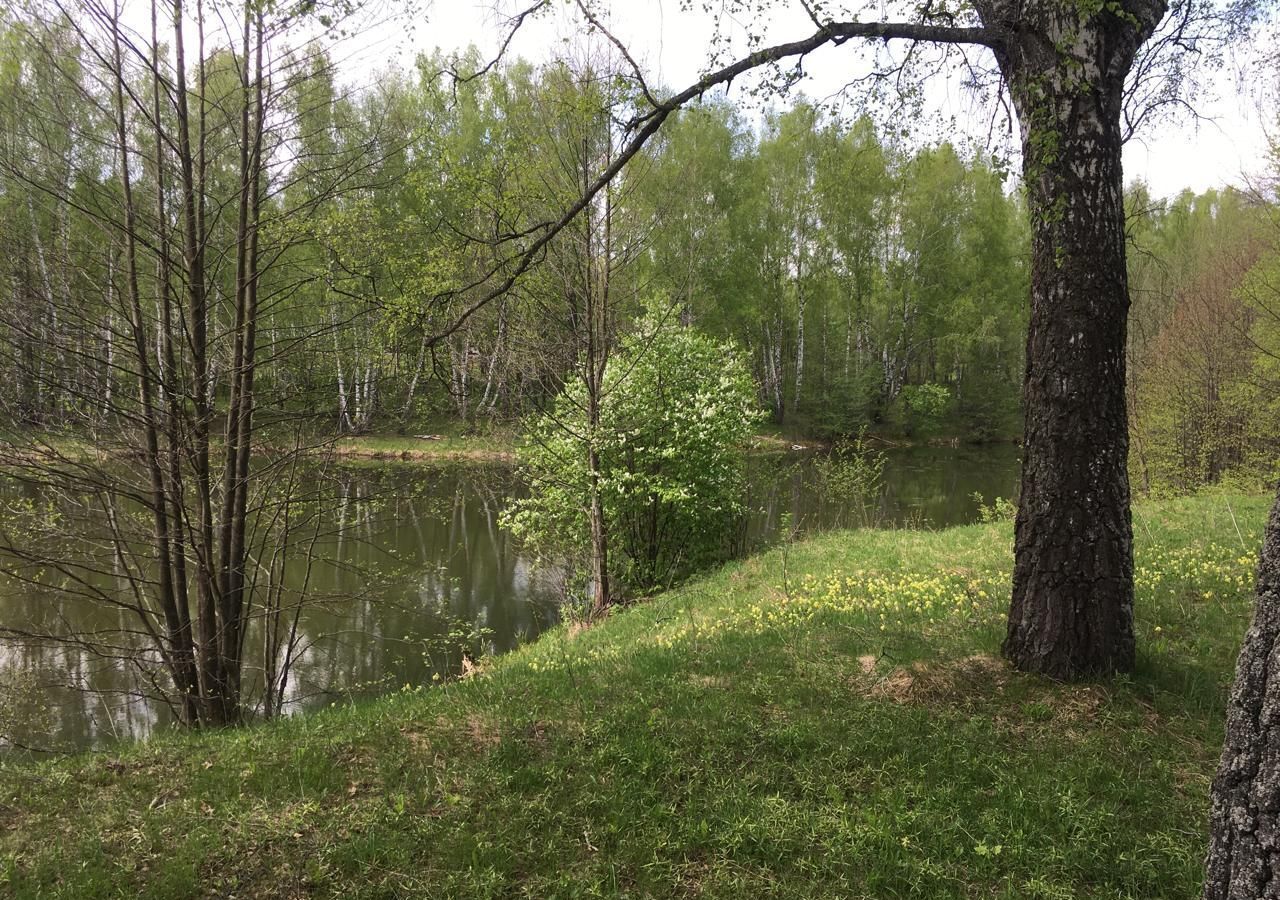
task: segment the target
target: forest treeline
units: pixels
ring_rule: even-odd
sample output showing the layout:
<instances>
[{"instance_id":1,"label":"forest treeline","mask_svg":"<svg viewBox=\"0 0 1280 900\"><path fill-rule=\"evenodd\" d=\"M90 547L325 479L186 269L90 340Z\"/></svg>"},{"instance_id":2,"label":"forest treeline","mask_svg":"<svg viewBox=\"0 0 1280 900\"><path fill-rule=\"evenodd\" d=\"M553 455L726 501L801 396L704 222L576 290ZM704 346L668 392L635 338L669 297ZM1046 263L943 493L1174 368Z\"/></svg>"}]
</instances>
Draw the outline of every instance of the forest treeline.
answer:
<instances>
[{"instance_id":1,"label":"forest treeline","mask_svg":"<svg viewBox=\"0 0 1280 900\"><path fill-rule=\"evenodd\" d=\"M1280 438L1280 211L1275 193L1280 157L1274 155L1270 181L1248 191L1232 190L1184 193L1169 201L1153 203L1141 185L1129 191L1130 284L1132 303L1129 325L1128 395L1131 412L1130 472L1135 490L1184 492L1235 475L1274 482Z\"/></svg>"},{"instance_id":2,"label":"forest treeline","mask_svg":"<svg viewBox=\"0 0 1280 900\"><path fill-rule=\"evenodd\" d=\"M268 48L261 132L246 152L260 154L258 206L246 231L239 219L244 125L254 101L242 55L224 47L201 56L198 110L190 122L201 205L209 341L204 369L211 404L227 403L237 344L237 279L248 277L257 293L253 398L258 422L305 422L310 434L440 430L445 421L469 427L516 420L550 403L580 355L578 280L603 266L609 333L625 334L653 297L665 298L687 323L739 345L748 360L762 406L785 431L827 437L871 430L983 440L1016 436L1027 316L1028 230L1020 194L996 160L949 145L909 148L865 118L844 117L803 99L753 118L714 100L682 112L605 190L594 222L572 225L503 296L469 313L477 298L514 267L520 239L560 216L615 154L634 97L606 56L540 66L512 61L460 82L445 73L481 69L479 57L422 56L410 71L384 70L370 84L346 85L323 49ZM167 364L163 320L188 336L192 326L179 305L166 309L164 280L178 278L184 182L174 155L145 134L177 135L170 104L126 103L124 128L137 142L132 178L138 247L141 308L130 310L115 102L93 45L68 22L12 20L3 25L0 76L0 411L5 429L94 431L117 423L118 399L137 392L133 341L143 339L160 374ZM1186 489L1274 451L1276 443L1275 207L1262 196L1227 191L1154 202L1139 184L1129 196L1133 310L1129 359L1135 485ZM122 54L125 94L144 99L153 91L145 53ZM246 232L257 261L245 276Z\"/></svg>"},{"instance_id":3,"label":"forest treeline","mask_svg":"<svg viewBox=\"0 0 1280 900\"><path fill-rule=\"evenodd\" d=\"M506 265L512 239L561 214L615 147L633 98L605 59L537 66L515 61L459 85L444 77L446 56L422 57L412 71L385 71L370 86L342 87L325 53L300 54L268 87L259 254L258 344L267 351L254 378L258 409L308 416L317 426L352 432L407 427L428 429L441 415L466 423L516 419L554 396L573 357L572 237L547 249L531 275L433 347L428 345ZM608 190L608 262L613 328L624 333L651 296L678 304L683 320L745 349L765 408L785 428L828 435L881 423L906 430L945 419L977 437L1014 434L1027 278L1025 215L990 160L946 145L919 150L899 148L865 119L847 121L803 100L756 121L714 101L683 113ZM115 367L126 334L124 243L113 221L122 205L111 98L90 64L75 68L89 51L71 27L40 32L14 21L6 29L0 123L4 150L0 279L6 299L0 403L8 425L94 427L129 378ZM206 60L202 190L209 208L210 334L234 320L238 121L244 107L236 54L218 50ZM178 247L179 178L169 175L168 223L145 220L154 254ZM148 140L141 140L134 193L150 199L157 177ZM211 385L233 362L229 346L210 349ZM151 74L135 63L133 94L147 96ZM149 260L140 275L147 296L158 270ZM129 129L147 130L145 110L134 109Z\"/></svg>"}]
</instances>

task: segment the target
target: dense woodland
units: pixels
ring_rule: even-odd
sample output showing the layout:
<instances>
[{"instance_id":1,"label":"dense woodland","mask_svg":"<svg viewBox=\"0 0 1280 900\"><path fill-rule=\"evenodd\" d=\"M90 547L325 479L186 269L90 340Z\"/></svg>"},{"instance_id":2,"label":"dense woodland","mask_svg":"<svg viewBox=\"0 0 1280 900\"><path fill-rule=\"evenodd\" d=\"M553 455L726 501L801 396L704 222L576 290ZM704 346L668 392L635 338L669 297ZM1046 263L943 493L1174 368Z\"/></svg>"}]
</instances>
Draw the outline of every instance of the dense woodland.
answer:
<instances>
[{"instance_id":1,"label":"dense woodland","mask_svg":"<svg viewBox=\"0 0 1280 900\"><path fill-rule=\"evenodd\" d=\"M538 66L513 61L457 85L447 73L480 67L480 58L421 57L413 71L383 71L372 84L346 84L322 50L280 45L262 77L259 193L250 228L256 245L257 341L264 351L253 380L260 417L305 421L312 433L437 430L447 421L470 427L514 420L546 404L576 360L573 262L587 251L607 257L610 329L625 333L648 297L665 297L689 324L737 343L748 354L762 405L788 432L830 437L860 430L984 439L1016 436L1026 320L1027 231L1017 181L987 155L947 144L920 148L901 143L866 118L850 120L804 100L752 117L715 101L687 110L608 188L607 239L552 244L529 276L440 339L491 276L511 264L508 241L567 207L614 148L630 94L605 57ZM8 22L3 32L0 291L6 296L0 402L5 428L86 430L112 427L116 398L132 393L126 349L133 341L121 228L121 154L105 60L71 26ZM1129 201L1133 304L1130 377L1136 485L1187 489L1273 447L1275 417L1248 414L1274 395L1274 208L1263 193L1220 192L1155 201L1137 184ZM253 101L234 52L221 47L202 61L198 128L211 335L235 331L240 123ZM164 369L162 268L180 245L181 180L169 160L157 171L148 103L125 109L134 194L148 200L134 215L147 233L139 269L142 336ZM205 362L213 403L227 401L222 375L234 367L235 342L214 339ZM125 54L126 94L145 99L152 73Z\"/></svg>"},{"instance_id":2,"label":"dense woodland","mask_svg":"<svg viewBox=\"0 0 1280 900\"><path fill-rule=\"evenodd\" d=\"M597 598L605 602L606 531L598 453L614 349L644 358L638 323L656 311L741 353L761 409L783 432L835 439L868 431L899 439L1008 440L1020 433L1032 236L1022 186L1002 160L970 147L913 144L904 131L799 98L750 113L713 97L678 111L648 143L635 143L633 117L655 89L632 77L610 43L584 37L559 61L542 64L435 53L361 80L342 70L330 39L351 23L309 7L189 8L180 3L121 12L89 4L75 14L38 5L0 19L0 423L7 473L44 490L81 498L84 554L93 560L105 514L124 587L82 589L143 619L186 706L185 718L234 719L249 621L265 615L268 671L289 631L281 568L326 498L295 495L300 447L343 435L514 426L545 414L583 432ZM1155 200L1138 184L1128 196L1130 470L1140 491L1185 491L1232 474L1265 474L1277 448L1278 207L1267 188ZM9 574L38 584L48 564L31 532L3 542L27 566ZM580 410L555 412L556 396L581 396ZM90 464L74 447L104 451Z\"/></svg>"},{"instance_id":3,"label":"dense woodland","mask_svg":"<svg viewBox=\"0 0 1280 900\"><path fill-rule=\"evenodd\" d=\"M573 248L551 247L534 275L433 348L426 345L469 302L468 285L505 263L503 241L575 199L585 171L609 154L628 97L603 61L538 67L515 62L455 88L444 76L444 57L422 58L414 72L385 72L373 84L341 88L324 54L284 58L285 71L267 87L259 239L259 341L268 351L256 375L257 406L340 431L428 427L443 415L467 424L514 419L546 400L573 361L571 310L563 303ZM665 296L705 332L732 339L749 353L763 404L786 427L831 436L871 424L908 429L941 417L976 438L1012 434L1024 328L1026 231L1016 194L988 159L945 145L917 150L895 146L868 120L845 121L802 101L754 120L714 102L689 111L609 189L609 265L615 329L625 331L646 297ZM120 207L120 160L110 106L93 59L70 29L38 33L14 23L6 31L3 274L6 303L3 413L11 427L99 427L125 384L116 359L129 341L123 242L113 221ZM208 210L212 332L234 320L237 156L234 152L241 103L232 55L217 52L207 60L204 193ZM153 205L157 187L143 109L126 126L139 140L134 192ZM162 311L155 295L156 262L149 258L140 269L148 344ZM147 257L178 245L176 220L157 230L149 207L139 215L154 235ZM229 345L209 355L210 384L232 364ZM179 208L178 178L162 172L167 216ZM150 73L138 71L131 91L143 96Z\"/></svg>"},{"instance_id":4,"label":"dense woodland","mask_svg":"<svg viewBox=\"0 0 1280 900\"><path fill-rule=\"evenodd\" d=\"M1213 191L1197 196L1187 193L1155 205L1139 186L1129 196L1133 306L1130 322L1131 473L1135 489L1187 491L1234 473L1272 478L1280 439L1280 213L1275 192L1277 171L1272 171L1252 191Z\"/></svg>"}]
</instances>

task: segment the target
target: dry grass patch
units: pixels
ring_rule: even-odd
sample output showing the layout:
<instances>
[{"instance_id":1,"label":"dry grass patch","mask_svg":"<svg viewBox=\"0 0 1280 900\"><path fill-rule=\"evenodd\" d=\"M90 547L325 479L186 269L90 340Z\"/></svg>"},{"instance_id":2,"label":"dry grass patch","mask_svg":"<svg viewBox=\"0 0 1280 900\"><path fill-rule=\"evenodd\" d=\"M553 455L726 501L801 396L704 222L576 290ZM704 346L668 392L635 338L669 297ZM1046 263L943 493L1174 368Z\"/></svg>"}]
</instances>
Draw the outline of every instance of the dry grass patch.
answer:
<instances>
[{"instance_id":1,"label":"dry grass patch","mask_svg":"<svg viewBox=\"0 0 1280 900\"><path fill-rule=\"evenodd\" d=\"M905 667L897 667L881 675L877 675L877 659L867 654L858 658L860 670L870 683L861 685L867 696L902 704L964 701L1001 692L1011 672L1005 662L991 655L979 654L960 659L931 663L917 662Z\"/></svg>"},{"instance_id":2,"label":"dry grass patch","mask_svg":"<svg viewBox=\"0 0 1280 900\"><path fill-rule=\"evenodd\" d=\"M715 675L692 675L688 681L698 687L706 689L727 690L731 688L732 684L729 678L725 676Z\"/></svg>"},{"instance_id":3,"label":"dry grass patch","mask_svg":"<svg viewBox=\"0 0 1280 900\"><path fill-rule=\"evenodd\" d=\"M1042 696L1039 701L1051 710L1056 720L1073 723L1089 723L1096 720L1100 709L1108 699L1108 691L1100 685L1055 685Z\"/></svg>"},{"instance_id":4,"label":"dry grass patch","mask_svg":"<svg viewBox=\"0 0 1280 900\"><path fill-rule=\"evenodd\" d=\"M439 752L446 738L452 736L460 737L473 749L486 752L495 748L501 743L501 731L495 717L471 713L459 722L443 715L437 717L433 727L406 726L399 729L400 733L418 753L434 754Z\"/></svg>"},{"instance_id":5,"label":"dry grass patch","mask_svg":"<svg viewBox=\"0 0 1280 900\"><path fill-rule=\"evenodd\" d=\"M501 732L499 726L494 717L472 713L465 718L465 730L470 743L475 749L487 751L497 747L501 741Z\"/></svg>"}]
</instances>

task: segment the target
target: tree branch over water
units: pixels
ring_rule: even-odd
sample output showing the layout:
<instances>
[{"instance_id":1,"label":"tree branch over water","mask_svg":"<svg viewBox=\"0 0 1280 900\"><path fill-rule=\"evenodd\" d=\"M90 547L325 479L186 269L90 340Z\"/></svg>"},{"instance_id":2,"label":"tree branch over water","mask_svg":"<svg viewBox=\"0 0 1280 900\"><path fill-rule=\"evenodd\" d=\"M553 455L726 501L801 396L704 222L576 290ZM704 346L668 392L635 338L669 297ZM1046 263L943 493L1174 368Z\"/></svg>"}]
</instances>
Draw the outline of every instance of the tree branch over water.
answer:
<instances>
[{"instance_id":1,"label":"tree branch over water","mask_svg":"<svg viewBox=\"0 0 1280 900\"><path fill-rule=\"evenodd\" d=\"M434 302L441 307L461 295L481 288L497 277L500 282L485 291L427 339L427 348L434 348L458 331L469 319L494 300L509 293L542 256L548 244L582 213L659 131L669 115L717 88L730 86L735 79L758 68L787 59L803 57L827 45L838 46L852 39L903 40L948 44L973 44L995 49L1003 47L1011 34L1000 27L958 27L906 22L831 22L806 38L762 48L712 72L682 90L660 99L653 95L627 48L601 25L585 4L579 4L585 16L625 57L633 69L649 108L639 112L626 125L629 136L617 155L559 219L535 226L522 233L537 233L537 237L525 247L462 288L438 294ZM523 11L515 22L517 29L538 10L532 7ZM514 29L502 44L502 53L508 49L514 36ZM476 74L488 71L498 62L497 57Z\"/></svg>"}]
</instances>

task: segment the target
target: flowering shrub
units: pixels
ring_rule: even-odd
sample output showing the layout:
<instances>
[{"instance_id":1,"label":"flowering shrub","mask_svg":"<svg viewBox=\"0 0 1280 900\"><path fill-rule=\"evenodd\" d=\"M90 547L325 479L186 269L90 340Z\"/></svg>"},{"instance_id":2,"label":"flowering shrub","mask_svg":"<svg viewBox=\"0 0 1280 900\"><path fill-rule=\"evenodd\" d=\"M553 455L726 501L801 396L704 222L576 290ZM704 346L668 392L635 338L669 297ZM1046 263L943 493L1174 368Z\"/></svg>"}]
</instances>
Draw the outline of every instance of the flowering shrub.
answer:
<instances>
[{"instance_id":1,"label":"flowering shrub","mask_svg":"<svg viewBox=\"0 0 1280 900\"><path fill-rule=\"evenodd\" d=\"M742 510L744 446L758 419L754 385L736 350L651 310L609 362L604 377L599 428L593 433L587 422L585 389L580 381L568 384L549 411L533 420L519 453L520 469L530 485L531 496L512 505L503 522L538 552L574 562L588 552L591 478L587 451L593 442L599 458L599 486L610 537L610 568L628 587L648 591L719 557Z\"/></svg>"}]
</instances>

